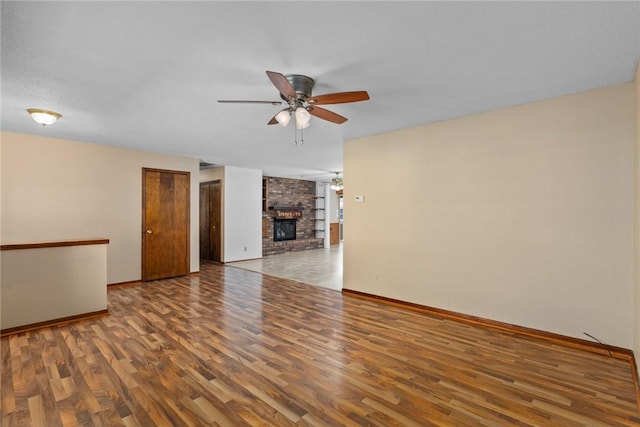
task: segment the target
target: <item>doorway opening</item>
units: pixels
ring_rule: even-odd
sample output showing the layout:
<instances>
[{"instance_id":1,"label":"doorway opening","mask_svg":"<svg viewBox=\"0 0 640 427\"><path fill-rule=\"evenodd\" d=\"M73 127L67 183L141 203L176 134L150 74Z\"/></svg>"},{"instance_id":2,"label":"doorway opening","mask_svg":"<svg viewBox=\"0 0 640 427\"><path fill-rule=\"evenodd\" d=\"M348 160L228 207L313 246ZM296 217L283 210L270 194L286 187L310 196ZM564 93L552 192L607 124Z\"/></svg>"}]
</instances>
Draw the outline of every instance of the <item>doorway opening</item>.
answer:
<instances>
[{"instance_id":1,"label":"doorway opening","mask_svg":"<svg viewBox=\"0 0 640 427\"><path fill-rule=\"evenodd\" d=\"M221 228L221 180L206 182L200 184L200 200L199 204L200 210L200 259L221 262L222 229Z\"/></svg>"}]
</instances>

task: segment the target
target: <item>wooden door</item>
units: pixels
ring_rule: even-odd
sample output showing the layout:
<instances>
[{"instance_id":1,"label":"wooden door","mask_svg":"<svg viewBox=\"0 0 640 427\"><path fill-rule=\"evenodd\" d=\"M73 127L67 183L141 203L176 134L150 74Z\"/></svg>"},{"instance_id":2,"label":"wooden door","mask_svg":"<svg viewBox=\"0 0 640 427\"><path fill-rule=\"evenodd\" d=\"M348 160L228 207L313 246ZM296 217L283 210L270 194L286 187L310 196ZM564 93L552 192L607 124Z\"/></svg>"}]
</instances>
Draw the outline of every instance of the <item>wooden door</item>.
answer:
<instances>
[{"instance_id":1,"label":"wooden door","mask_svg":"<svg viewBox=\"0 0 640 427\"><path fill-rule=\"evenodd\" d=\"M146 281L185 275L189 274L190 258L189 250L190 218L190 172L185 172L151 169L143 168L143 213L142 236L142 280Z\"/></svg>"},{"instance_id":2,"label":"wooden door","mask_svg":"<svg viewBox=\"0 0 640 427\"><path fill-rule=\"evenodd\" d=\"M200 184L200 255L201 259L217 261L221 261L221 182L219 180Z\"/></svg>"},{"instance_id":3,"label":"wooden door","mask_svg":"<svg viewBox=\"0 0 640 427\"><path fill-rule=\"evenodd\" d=\"M200 259L207 260L211 259L210 229L211 229L209 210L210 202L209 197L210 189L208 184L200 183L199 212L199 220L200 228L199 235Z\"/></svg>"},{"instance_id":4,"label":"wooden door","mask_svg":"<svg viewBox=\"0 0 640 427\"><path fill-rule=\"evenodd\" d=\"M336 222L337 223L330 223L330 245L334 245L339 244L340 240L339 233L339 226L340 224Z\"/></svg>"}]
</instances>

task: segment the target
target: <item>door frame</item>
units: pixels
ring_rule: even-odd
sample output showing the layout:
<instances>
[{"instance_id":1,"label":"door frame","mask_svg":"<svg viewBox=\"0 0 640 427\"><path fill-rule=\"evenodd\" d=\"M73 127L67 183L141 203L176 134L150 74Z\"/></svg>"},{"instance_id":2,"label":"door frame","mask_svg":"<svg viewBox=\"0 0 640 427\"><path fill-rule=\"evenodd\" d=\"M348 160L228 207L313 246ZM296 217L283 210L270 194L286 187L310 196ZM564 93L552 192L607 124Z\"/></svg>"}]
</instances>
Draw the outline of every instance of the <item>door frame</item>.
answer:
<instances>
[{"instance_id":1,"label":"door frame","mask_svg":"<svg viewBox=\"0 0 640 427\"><path fill-rule=\"evenodd\" d=\"M217 232L219 236L218 243L218 260L212 260L215 262L222 262L223 252L223 240L224 236L223 227L223 216L222 201L223 193L222 180L218 178L207 181L199 182L199 190L204 185L219 184L219 188L220 192L219 198L217 202L220 209L219 216L220 214L219 221L220 223L218 229L217 227ZM200 233L203 233L199 223L199 240L201 238ZM202 201L200 198L198 207L200 211ZM209 214L209 218L211 217L211 213L208 209ZM211 247L211 238L209 241ZM202 257L199 258L202 260ZM210 207L210 200L209 205Z\"/></svg>"},{"instance_id":2,"label":"door frame","mask_svg":"<svg viewBox=\"0 0 640 427\"><path fill-rule=\"evenodd\" d=\"M190 171L182 171L165 169L142 167L141 180L142 178L141 187L142 210L140 235L141 237L141 281L146 282L146 265L145 261L146 257L146 241L145 237L146 229L146 178L146 172L170 173L175 174L186 175L187 179L186 222L186 256L187 270L186 275L191 274L191 253L190 249L191 221L191 175Z\"/></svg>"}]
</instances>

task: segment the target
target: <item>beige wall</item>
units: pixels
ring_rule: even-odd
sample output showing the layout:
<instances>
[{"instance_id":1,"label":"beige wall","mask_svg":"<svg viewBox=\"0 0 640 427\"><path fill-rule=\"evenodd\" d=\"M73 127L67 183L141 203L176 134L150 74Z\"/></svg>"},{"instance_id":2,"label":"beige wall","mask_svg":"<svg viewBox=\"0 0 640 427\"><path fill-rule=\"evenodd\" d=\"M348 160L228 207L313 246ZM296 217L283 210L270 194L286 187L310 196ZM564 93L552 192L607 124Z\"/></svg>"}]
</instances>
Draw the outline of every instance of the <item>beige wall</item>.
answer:
<instances>
[{"instance_id":1,"label":"beige wall","mask_svg":"<svg viewBox=\"0 0 640 427\"><path fill-rule=\"evenodd\" d=\"M200 175L199 182L206 182L218 180L223 181L224 179L224 166L219 166L221 167L216 167L204 169L200 171Z\"/></svg>"},{"instance_id":2,"label":"beige wall","mask_svg":"<svg viewBox=\"0 0 640 427\"><path fill-rule=\"evenodd\" d=\"M7 132L2 132L1 160L2 218L2 243L76 239L102 237L110 239L107 256L107 283L115 283L138 280L141 276L141 215L142 167L187 171L191 172L191 271L199 271L198 202L199 159L166 155L67 140Z\"/></svg>"},{"instance_id":3,"label":"beige wall","mask_svg":"<svg viewBox=\"0 0 640 427\"><path fill-rule=\"evenodd\" d=\"M614 346L633 347L633 147L634 141L633 83L612 87L346 142L344 151L345 190L344 288L350 289L581 338L585 331ZM354 203L355 195L364 195L364 203Z\"/></svg>"},{"instance_id":4,"label":"beige wall","mask_svg":"<svg viewBox=\"0 0 640 427\"><path fill-rule=\"evenodd\" d=\"M1 252L2 266L0 276L2 292L0 324L3 329L11 328L100 311L107 309L107 244L47 248L8 250Z\"/></svg>"}]
</instances>

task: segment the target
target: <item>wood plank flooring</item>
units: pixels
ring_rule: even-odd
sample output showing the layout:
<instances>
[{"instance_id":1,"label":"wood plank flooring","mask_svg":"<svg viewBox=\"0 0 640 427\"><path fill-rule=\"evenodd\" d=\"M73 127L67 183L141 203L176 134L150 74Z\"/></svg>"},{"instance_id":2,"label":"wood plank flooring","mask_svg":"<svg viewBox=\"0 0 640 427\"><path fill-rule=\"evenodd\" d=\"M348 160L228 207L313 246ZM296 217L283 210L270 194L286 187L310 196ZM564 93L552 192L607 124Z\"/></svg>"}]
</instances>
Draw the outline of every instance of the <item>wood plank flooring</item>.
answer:
<instances>
[{"instance_id":1,"label":"wood plank flooring","mask_svg":"<svg viewBox=\"0 0 640 427\"><path fill-rule=\"evenodd\" d=\"M435 317L374 301L232 267L203 263L200 275L109 290L109 316L7 336L1 340L2 369L0 373L2 426L243 426L252 425L363 426L483 426L525 425L548 426L640 426L640 420L629 362L533 339Z\"/></svg>"}]
</instances>

